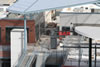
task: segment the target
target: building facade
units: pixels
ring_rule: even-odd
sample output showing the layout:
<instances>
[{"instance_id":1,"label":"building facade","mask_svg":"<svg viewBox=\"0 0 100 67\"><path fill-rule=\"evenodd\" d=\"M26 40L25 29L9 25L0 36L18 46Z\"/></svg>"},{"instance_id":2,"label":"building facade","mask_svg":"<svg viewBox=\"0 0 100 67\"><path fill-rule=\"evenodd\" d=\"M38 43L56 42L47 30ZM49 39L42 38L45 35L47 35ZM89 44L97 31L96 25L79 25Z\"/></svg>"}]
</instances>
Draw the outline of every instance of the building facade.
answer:
<instances>
[{"instance_id":1,"label":"building facade","mask_svg":"<svg viewBox=\"0 0 100 67\"><path fill-rule=\"evenodd\" d=\"M10 45L10 31L15 28L24 28L24 21L22 20L0 20L0 33L1 31L0 40L0 45ZM27 23L28 37L28 43L34 43L35 41L35 24L33 20L28 20Z\"/></svg>"}]
</instances>

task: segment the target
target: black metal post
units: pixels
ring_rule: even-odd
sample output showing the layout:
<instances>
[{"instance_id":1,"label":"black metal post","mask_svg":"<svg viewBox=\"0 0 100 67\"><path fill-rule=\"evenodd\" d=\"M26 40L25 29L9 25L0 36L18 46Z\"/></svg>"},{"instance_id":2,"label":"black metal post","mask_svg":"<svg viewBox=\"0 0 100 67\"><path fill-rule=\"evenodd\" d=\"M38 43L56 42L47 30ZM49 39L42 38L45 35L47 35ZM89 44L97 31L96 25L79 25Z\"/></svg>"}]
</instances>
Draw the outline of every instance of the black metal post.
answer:
<instances>
[{"instance_id":1,"label":"black metal post","mask_svg":"<svg viewBox=\"0 0 100 67\"><path fill-rule=\"evenodd\" d=\"M92 40L93 39L89 38L89 67L92 67Z\"/></svg>"},{"instance_id":2,"label":"black metal post","mask_svg":"<svg viewBox=\"0 0 100 67\"><path fill-rule=\"evenodd\" d=\"M96 67L96 56L97 52L96 54L97 50L96 45L95 43L95 67Z\"/></svg>"},{"instance_id":3,"label":"black metal post","mask_svg":"<svg viewBox=\"0 0 100 67\"><path fill-rule=\"evenodd\" d=\"M81 48L80 48L79 49L79 62L78 67L80 67L81 57ZM79 44L79 48L80 46Z\"/></svg>"}]
</instances>

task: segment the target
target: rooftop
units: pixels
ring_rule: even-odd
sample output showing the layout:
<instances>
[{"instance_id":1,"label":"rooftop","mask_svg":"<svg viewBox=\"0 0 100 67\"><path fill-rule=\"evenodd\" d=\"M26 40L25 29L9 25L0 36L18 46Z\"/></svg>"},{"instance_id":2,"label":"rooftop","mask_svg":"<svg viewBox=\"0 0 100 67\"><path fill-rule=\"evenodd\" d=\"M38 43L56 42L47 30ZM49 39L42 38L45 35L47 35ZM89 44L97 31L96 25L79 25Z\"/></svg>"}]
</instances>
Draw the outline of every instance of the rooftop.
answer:
<instances>
[{"instance_id":1,"label":"rooftop","mask_svg":"<svg viewBox=\"0 0 100 67\"><path fill-rule=\"evenodd\" d=\"M11 4L17 0L0 0L0 5L7 4Z\"/></svg>"}]
</instances>

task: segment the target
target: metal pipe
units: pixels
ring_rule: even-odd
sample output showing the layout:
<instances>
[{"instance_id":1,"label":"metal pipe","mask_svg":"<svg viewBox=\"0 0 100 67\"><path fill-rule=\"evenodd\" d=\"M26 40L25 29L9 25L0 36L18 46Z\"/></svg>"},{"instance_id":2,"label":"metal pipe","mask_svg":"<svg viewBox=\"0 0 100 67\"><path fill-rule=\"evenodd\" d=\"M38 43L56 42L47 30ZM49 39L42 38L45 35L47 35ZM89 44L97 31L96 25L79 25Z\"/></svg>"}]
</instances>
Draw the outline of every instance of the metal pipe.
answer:
<instances>
[{"instance_id":1,"label":"metal pipe","mask_svg":"<svg viewBox=\"0 0 100 67\"><path fill-rule=\"evenodd\" d=\"M96 67L96 56L97 52L96 54L97 50L96 45L95 43L95 67Z\"/></svg>"},{"instance_id":2,"label":"metal pipe","mask_svg":"<svg viewBox=\"0 0 100 67\"><path fill-rule=\"evenodd\" d=\"M89 67L92 67L92 40L93 39L89 38Z\"/></svg>"},{"instance_id":3,"label":"metal pipe","mask_svg":"<svg viewBox=\"0 0 100 67\"><path fill-rule=\"evenodd\" d=\"M27 51L27 31L26 24L27 22L26 15L24 15L24 51Z\"/></svg>"},{"instance_id":4,"label":"metal pipe","mask_svg":"<svg viewBox=\"0 0 100 67\"><path fill-rule=\"evenodd\" d=\"M39 41L40 39L41 32L40 27L40 21L39 23Z\"/></svg>"},{"instance_id":5,"label":"metal pipe","mask_svg":"<svg viewBox=\"0 0 100 67\"><path fill-rule=\"evenodd\" d=\"M78 63L78 67L80 67L81 57L81 50L80 45L82 44L79 44L79 57ZM79 43L81 42L81 38L79 38ZM78 34L78 36L79 36L79 35Z\"/></svg>"},{"instance_id":6,"label":"metal pipe","mask_svg":"<svg viewBox=\"0 0 100 67\"><path fill-rule=\"evenodd\" d=\"M89 43L65 43L68 44L77 45L81 45L79 44L84 45L89 45ZM100 43L92 43L92 45L96 45L94 44L99 45L100 45ZM68 41L68 40L67 39L67 41Z\"/></svg>"},{"instance_id":7,"label":"metal pipe","mask_svg":"<svg viewBox=\"0 0 100 67\"><path fill-rule=\"evenodd\" d=\"M88 48L90 47L85 47L73 46L61 46L61 48ZM100 49L100 47L96 47L97 48ZM95 47L91 47L91 48L95 48Z\"/></svg>"}]
</instances>

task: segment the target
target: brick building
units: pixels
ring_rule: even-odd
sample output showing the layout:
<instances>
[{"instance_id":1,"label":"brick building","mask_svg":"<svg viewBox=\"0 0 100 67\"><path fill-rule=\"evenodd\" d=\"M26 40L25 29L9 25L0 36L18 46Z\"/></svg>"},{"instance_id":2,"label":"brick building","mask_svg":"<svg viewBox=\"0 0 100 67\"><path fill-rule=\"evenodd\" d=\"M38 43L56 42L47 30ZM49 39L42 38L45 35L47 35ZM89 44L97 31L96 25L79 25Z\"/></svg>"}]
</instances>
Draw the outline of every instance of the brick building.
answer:
<instances>
[{"instance_id":1,"label":"brick building","mask_svg":"<svg viewBox=\"0 0 100 67\"><path fill-rule=\"evenodd\" d=\"M1 33L0 38L0 45L10 45L10 31L14 28L24 28L24 21L22 20L0 20L0 35ZM27 30L28 33L27 37L28 35L28 43L34 43L35 41L35 24L33 20L28 20L27 23L27 28L28 32Z\"/></svg>"}]
</instances>

